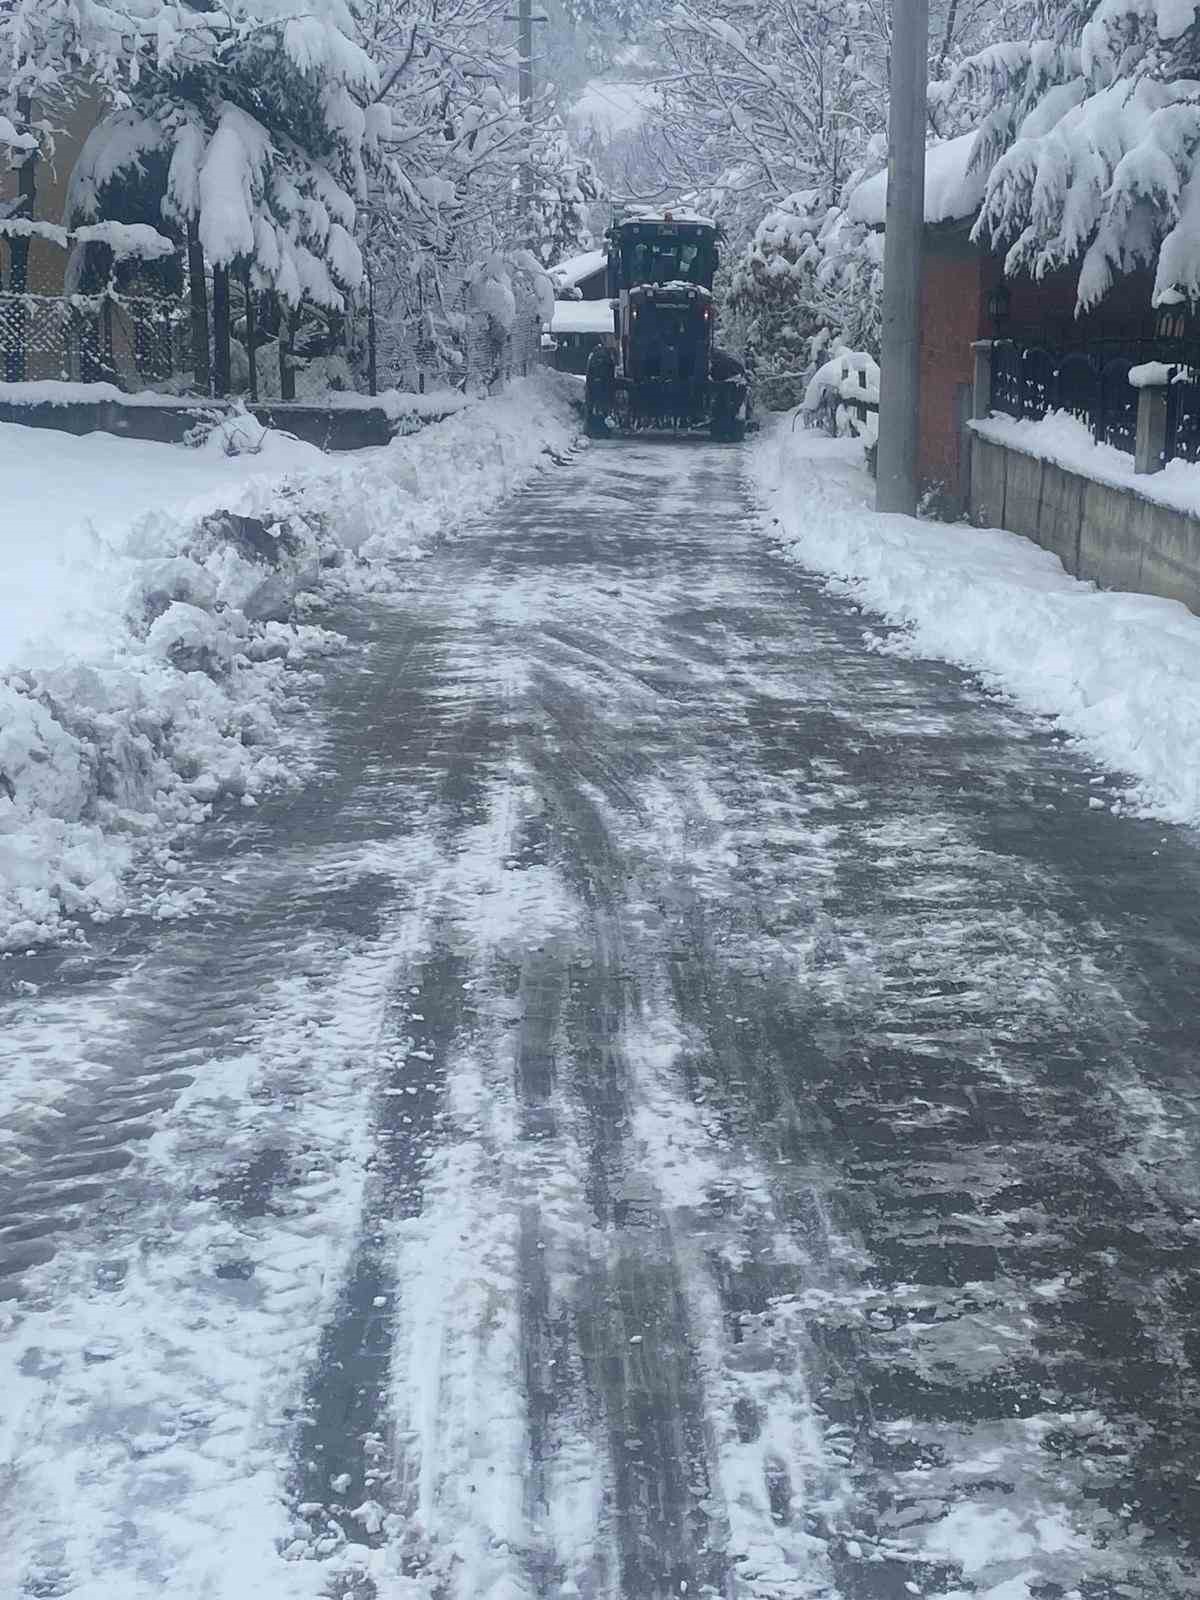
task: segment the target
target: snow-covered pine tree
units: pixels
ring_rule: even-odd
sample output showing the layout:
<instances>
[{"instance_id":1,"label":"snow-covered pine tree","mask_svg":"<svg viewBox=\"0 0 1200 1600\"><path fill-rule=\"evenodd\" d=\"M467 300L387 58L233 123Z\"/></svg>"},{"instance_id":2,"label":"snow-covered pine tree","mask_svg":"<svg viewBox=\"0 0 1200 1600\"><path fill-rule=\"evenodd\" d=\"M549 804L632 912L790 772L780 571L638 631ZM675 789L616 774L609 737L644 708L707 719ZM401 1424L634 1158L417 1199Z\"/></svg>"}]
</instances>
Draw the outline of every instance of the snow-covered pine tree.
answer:
<instances>
[{"instance_id":1,"label":"snow-covered pine tree","mask_svg":"<svg viewBox=\"0 0 1200 1600\"><path fill-rule=\"evenodd\" d=\"M1071 0L1039 9L1032 38L991 46L961 64L949 85L980 121L974 157L990 174L975 237L1006 249L1006 271L1039 275L1063 266L1079 264L1079 309L1094 305L1119 276L1141 266L1155 269L1154 303L1200 298L1200 28L1196 0Z\"/></svg>"},{"instance_id":2,"label":"snow-covered pine tree","mask_svg":"<svg viewBox=\"0 0 1200 1600\"><path fill-rule=\"evenodd\" d=\"M661 22L669 60L663 79L668 167L675 185L723 223L730 244L733 333L762 368L789 368L796 351L814 342L846 340L867 351L875 346L879 280L877 243L847 221L842 209L847 191L862 172L883 163L891 10L880 0L688 0L680 0ZM933 67L957 62L966 44L995 20L994 0L932 0L930 48ZM958 109L933 96L930 132L952 124Z\"/></svg>"},{"instance_id":3,"label":"snow-covered pine tree","mask_svg":"<svg viewBox=\"0 0 1200 1600\"><path fill-rule=\"evenodd\" d=\"M746 248L735 259L729 278L729 319L723 331L742 350L760 382L766 381L765 400L774 406L795 403L803 393L806 375L831 345L840 344L857 351L878 354L882 279L882 238L852 221L818 189L791 194L762 220Z\"/></svg>"},{"instance_id":4,"label":"snow-covered pine tree","mask_svg":"<svg viewBox=\"0 0 1200 1600\"><path fill-rule=\"evenodd\" d=\"M536 130L529 154L530 179L528 201L516 223L517 231L526 235L528 246L545 267L594 247L590 216L592 207L605 197L603 187L592 161L575 150L560 117L552 115Z\"/></svg>"},{"instance_id":5,"label":"snow-covered pine tree","mask_svg":"<svg viewBox=\"0 0 1200 1600\"><path fill-rule=\"evenodd\" d=\"M511 0L360 0L360 40L380 65L380 99L388 117L379 139L380 158L371 166L362 237L382 341L402 357L417 344L424 367L437 367L448 381L461 381L467 318L483 309L475 289L483 283L513 280L527 301L536 293L536 282L514 265L516 249L553 240L575 249L595 182L587 164L573 149L553 110L552 86L544 81L529 124L516 101L515 42ZM496 290L488 315L504 297Z\"/></svg>"},{"instance_id":6,"label":"snow-covered pine tree","mask_svg":"<svg viewBox=\"0 0 1200 1600\"><path fill-rule=\"evenodd\" d=\"M356 20L342 0L233 0L220 8L183 10L165 0L10 0L0 37L10 56L15 84L62 102L84 84L104 95L110 108L88 139L70 183L68 222L98 218L104 197L127 175L144 176L153 160L164 172L159 218L187 238L195 301L201 302L204 264L214 272L214 300L224 299L229 271L244 265L255 288L269 289L290 315L306 302L340 312L362 276L362 260L354 235L357 205L366 191L365 158L378 124L372 104L378 78L373 61L354 37Z\"/></svg>"}]
</instances>

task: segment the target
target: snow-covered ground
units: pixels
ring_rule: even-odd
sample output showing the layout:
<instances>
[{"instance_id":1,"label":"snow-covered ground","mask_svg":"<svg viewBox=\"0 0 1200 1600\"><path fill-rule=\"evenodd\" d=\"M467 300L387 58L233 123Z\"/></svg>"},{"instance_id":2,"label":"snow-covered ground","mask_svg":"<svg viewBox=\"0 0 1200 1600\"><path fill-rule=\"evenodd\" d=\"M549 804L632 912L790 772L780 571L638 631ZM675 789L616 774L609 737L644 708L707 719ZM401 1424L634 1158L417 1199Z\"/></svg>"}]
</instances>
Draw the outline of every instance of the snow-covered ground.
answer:
<instances>
[{"instance_id":1,"label":"snow-covered ground","mask_svg":"<svg viewBox=\"0 0 1200 1600\"><path fill-rule=\"evenodd\" d=\"M832 587L902 628L876 640L880 651L940 658L979 672L987 683L1030 710L1047 715L1119 779L1094 802L1188 824L1200 823L1200 619L1176 602L1130 593L1104 592L1068 576L1055 556L1015 533L877 514L860 444L795 427L783 420L763 435L750 452L750 470L790 555L804 567L830 576Z\"/></svg>"},{"instance_id":2,"label":"snow-covered ground","mask_svg":"<svg viewBox=\"0 0 1200 1600\"><path fill-rule=\"evenodd\" d=\"M198 448L0 425L0 477L6 488L0 542L0 951L56 937L73 914L117 915L128 902L130 866L150 848L165 868L172 831L202 818L223 795L251 804L262 788L285 780L274 737L291 667L338 642L303 620L329 586L378 586L396 561L418 558L441 535L502 496L573 434L563 389L547 377L520 382L502 397L470 405L445 422L381 448L336 457L239 417L226 422ZM154 904L166 916L178 905L157 875Z\"/></svg>"}]
</instances>

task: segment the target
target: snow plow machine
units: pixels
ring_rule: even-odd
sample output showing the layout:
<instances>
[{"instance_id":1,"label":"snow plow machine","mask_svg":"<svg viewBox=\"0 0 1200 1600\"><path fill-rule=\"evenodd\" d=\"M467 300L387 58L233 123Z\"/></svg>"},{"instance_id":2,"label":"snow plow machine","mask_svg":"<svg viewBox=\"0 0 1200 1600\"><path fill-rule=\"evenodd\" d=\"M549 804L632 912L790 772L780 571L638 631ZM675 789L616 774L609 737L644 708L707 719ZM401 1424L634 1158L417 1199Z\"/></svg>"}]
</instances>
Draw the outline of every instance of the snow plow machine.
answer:
<instances>
[{"instance_id":1,"label":"snow plow machine","mask_svg":"<svg viewBox=\"0 0 1200 1600\"><path fill-rule=\"evenodd\" d=\"M743 363L714 345L713 282L717 264L717 224L689 213L667 211L628 217L608 230L607 286L613 314L613 336L592 352L586 371L586 409L588 434L605 435L614 421L619 430L708 428L715 440L741 440L750 419L750 386Z\"/></svg>"}]
</instances>

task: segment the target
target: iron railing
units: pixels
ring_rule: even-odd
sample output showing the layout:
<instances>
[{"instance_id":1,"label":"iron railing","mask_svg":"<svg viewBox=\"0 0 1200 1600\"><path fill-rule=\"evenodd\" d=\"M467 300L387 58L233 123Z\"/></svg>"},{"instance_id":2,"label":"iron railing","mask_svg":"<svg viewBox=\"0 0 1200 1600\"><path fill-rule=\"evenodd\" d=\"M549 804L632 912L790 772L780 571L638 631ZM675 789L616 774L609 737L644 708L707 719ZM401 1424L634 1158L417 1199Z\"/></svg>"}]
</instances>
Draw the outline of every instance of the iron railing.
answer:
<instances>
[{"instance_id":1,"label":"iron railing","mask_svg":"<svg viewBox=\"0 0 1200 1600\"><path fill-rule=\"evenodd\" d=\"M1168 392L1167 459L1200 460L1200 344L1177 340L1133 339L1090 340L1086 345L1056 347L1014 337L993 342L991 354L991 409L1021 419L1039 420L1052 411L1064 411L1084 421L1095 440L1133 455L1136 444L1138 392L1128 381L1131 368L1149 362L1164 362L1175 370Z\"/></svg>"}]
</instances>

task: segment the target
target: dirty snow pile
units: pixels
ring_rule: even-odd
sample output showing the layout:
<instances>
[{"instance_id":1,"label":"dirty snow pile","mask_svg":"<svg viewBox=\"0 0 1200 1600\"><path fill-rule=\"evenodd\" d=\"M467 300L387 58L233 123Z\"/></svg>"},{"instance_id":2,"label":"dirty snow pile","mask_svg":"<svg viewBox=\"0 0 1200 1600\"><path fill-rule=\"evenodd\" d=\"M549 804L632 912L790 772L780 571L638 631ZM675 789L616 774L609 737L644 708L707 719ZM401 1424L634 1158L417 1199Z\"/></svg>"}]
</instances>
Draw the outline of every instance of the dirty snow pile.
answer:
<instances>
[{"instance_id":1,"label":"dirty snow pile","mask_svg":"<svg viewBox=\"0 0 1200 1600\"><path fill-rule=\"evenodd\" d=\"M436 538L501 497L573 437L572 418L560 385L533 379L388 446L337 457L263 429L249 417L228 419L196 448L0 425L0 476L5 486L0 542L6 580L0 590L0 952L63 936L74 916L112 917L131 905L131 866L148 865L138 903L162 916L187 909L170 887L170 841L182 826L202 820L221 801L245 805L298 770L295 752L280 760L281 714L305 681L292 670L340 645L338 637L308 620L322 598L396 585L389 571L426 553Z\"/></svg>"},{"instance_id":2,"label":"dirty snow pile","mask_svg":"<svg viewBox=\"0 0 1200 1600\"><path fill-rule=\"evenodd\" d=\"M782 423L764 433L749 455L750 470L788 555L811 571L830 575L832 588L903 628L878 646L897 653L941 658L978 672L986 682L1032 711L1050 716L1097 761L1131 780L1117 805L1180 823L1200 824L1200 620L1179 603L1136 594L1103 592L1066 574L1057 558L1018 534L873 513L873 491L857 441L829 437Z\"/></svg>"}]
</instances>

